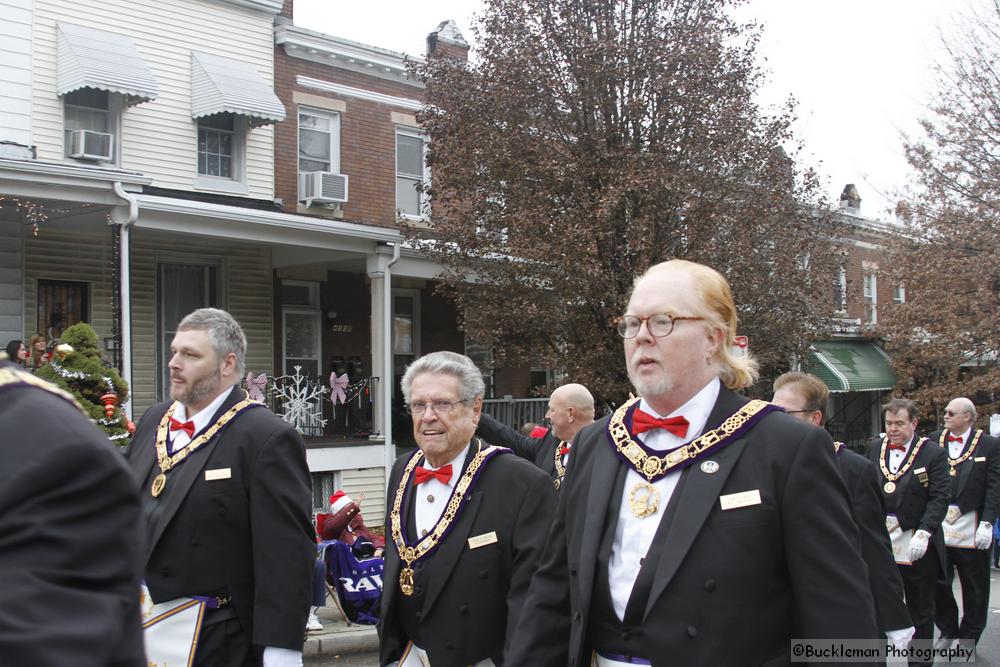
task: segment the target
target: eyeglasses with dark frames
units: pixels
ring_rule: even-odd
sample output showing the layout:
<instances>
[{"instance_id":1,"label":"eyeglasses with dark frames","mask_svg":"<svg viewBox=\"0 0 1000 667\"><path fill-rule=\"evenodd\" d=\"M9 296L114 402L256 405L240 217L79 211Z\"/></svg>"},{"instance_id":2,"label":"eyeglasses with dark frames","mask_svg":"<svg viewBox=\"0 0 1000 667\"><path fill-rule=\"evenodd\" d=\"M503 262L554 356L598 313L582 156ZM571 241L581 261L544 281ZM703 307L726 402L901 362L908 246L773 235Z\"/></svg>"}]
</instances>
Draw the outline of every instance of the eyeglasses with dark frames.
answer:
<instances>
[{"instance_id":1,"label":"eyeglasses with dark frames","mask_svg":"<svg viewBox=\"0 0 1000 667\"><path fill-rule=\"evenodd\" d=\"M467 398L456 401L446 401L442 400L430 402L416 402L407 405L406 409L409 414L415 416L420 416L424 414L429 407L437 414L442 415L447 414L451 412L455 406L471 400Z\"/></svg>"},{"instance_id":2,"label":"eyeglasses with dark frames","mask_svg":"<svg viewBox=\"0 0 1000 667\"><path fill-rule=\"evenodd\" d=\"M957 416L962 414L966 414L964 411L960 412L951 411L946 409L944 413L946 416L951 417Z\"/></svg>"},{"instance_id":3,"label":"eyeglasses with dark frames","mask_svg":"<svg viewBox=\"0 0 1000 667\"><path fill-rule=\"evenodd\" d=\"M677 321L694 321L703 320L703 317L689 316L677 316L666 313L659 313L640 318L632 315L626 315L616 318L614 322L618 333L623 339L630 339L637 336L644 321L650 333L655 337L665 337L671 334Z\"/></svg>"}]
</instances>

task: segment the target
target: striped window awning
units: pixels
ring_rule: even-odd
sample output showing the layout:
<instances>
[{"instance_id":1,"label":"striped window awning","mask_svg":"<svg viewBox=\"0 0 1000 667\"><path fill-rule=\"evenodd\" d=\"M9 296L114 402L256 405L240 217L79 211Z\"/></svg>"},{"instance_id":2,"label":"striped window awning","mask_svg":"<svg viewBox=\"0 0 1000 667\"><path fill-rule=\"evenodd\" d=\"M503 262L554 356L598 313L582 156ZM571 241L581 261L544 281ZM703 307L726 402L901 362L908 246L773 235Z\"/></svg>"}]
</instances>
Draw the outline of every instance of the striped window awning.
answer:
<instances>
[{"instance_id":1,"label":"striped window awning","mask_svg":"<svg viewBox=\"0 0 1000 667\"><path fill-rule=\"evenodd\" d=\"M129 36L67 23L59 22L57 26L57 94L64 95L83 88L91 88L121 94L129 106L156 99L158 92L156 79Z\"/></svg>"},{"instance_id":2,"label":"striped window awning","mask_svg":"<svg viewBox=\"0 0 1000 667\"><path fill-rule=\"evenodd\" d=\"M201 53L192 53L192 95L191 99L192 117L196 119L221 113L230 113L246 117L252 128L282 122L286 118L285 108L268 83L251 64L225 57Z\"/></svg>"},{"instance_id":3,"label":"striped window awning","mask_svg":"<svg viewBox=\"0 0 1000 667\"><path fill-rule=\"evenodd\" d=\"M814 341L804 361L802 369L817 376L835 393L865 391L879 391L890 390L895 386L896 378L889 362L889 357L878 344L865 340Z\"/></svg>"}]
</instances>

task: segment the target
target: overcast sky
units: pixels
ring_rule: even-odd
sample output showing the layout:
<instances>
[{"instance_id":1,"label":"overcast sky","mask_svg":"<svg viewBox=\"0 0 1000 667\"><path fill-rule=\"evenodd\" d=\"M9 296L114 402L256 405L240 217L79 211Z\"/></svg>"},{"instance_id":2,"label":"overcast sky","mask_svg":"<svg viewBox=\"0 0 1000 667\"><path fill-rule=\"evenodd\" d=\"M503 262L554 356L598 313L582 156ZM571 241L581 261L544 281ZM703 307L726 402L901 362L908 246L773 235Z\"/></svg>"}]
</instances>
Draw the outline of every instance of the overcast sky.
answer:
<instances>
[{"instance_id":1,"label":"overcast sky","mask_svg":"<svg viewBox=\"0 0 1000 667\"><path fill-rule=\"evenodd\" d=\"M934 0L751 0L738 15L763 23L764 31L760 52L770 73L770 84L762 95L761 104L777 104L791 94L799 101L797 133L805 143L806 158L823 175L826 195L835 202L846 183L856 183L862 198L862 214L887 219L909 177L901 146L901 132L914 133L934 90L931 67L940 54L939 28L948 30L950 14L965 3ZM423 55L425 37L441 20L454 19L467 39L475 45L471 35L472 15L482 7L480 0L382 0L376 3L345 3L326 0L295 0L295 24L306 28L400 52Z\"/></svg>"}]
</instances>

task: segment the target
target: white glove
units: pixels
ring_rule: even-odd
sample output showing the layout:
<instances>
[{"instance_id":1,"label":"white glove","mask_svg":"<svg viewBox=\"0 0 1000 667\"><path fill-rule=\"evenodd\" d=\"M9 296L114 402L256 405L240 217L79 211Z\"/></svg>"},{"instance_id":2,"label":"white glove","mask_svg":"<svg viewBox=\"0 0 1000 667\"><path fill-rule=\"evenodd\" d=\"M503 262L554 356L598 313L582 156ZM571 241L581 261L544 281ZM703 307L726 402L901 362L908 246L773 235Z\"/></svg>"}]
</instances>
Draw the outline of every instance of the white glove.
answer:
<instances>
[{"instance_id":1,"label":"white glove","mask_svg":"<svg viewBox=\"0 0 1000 667\"><path fill-rule=\"evenodd\" d=\"M991 435L995 437L1000 435L1000 414L995 413L990 416L990 420L989 431Z\"/></svg>"},{"instance_id":2,"label":"white glove","mask_svg":"<svg viewBox=\"0 0 1000 667\"><path fill-rule=\"evenodd\" d=\"M911 627L894 630L887 630L886 635L889 643L897 649L903 651L910 642L915 632L915 627L909 626Z\"/></svg>"},{"instance_id":3,"label":"white glove","mask_svg":"<svg viewBox=\"0 0 1000 667\"><path fill-rule=\"evenodd\" d=\"M975 545L976 549L983 550L987 549L991 546L993 535L993 529L991 523L981 521L975 535Z\"/></svg>"},{"instance_id":4,"label":"white glove","mask_svg":"<svg viewBox=\"0 0 1000 667\"><path fill-rule=\"evenodd\" d=\"M302 652L289 649L268 646L264 648L263 657L263 667L303 667L302 656Z\"/></svg>"},{"instance_id":5,"label":"white glove","mask_svg":"<svg viewBox=\"0 0 1000 667\"><path fill-rule=\"evenodd\" d=\"M930 533L922 529L916 530L910 541L909 548L909 558L910 562L915 562L924 556L927 551Z\"/></svg>"}]
</instances>

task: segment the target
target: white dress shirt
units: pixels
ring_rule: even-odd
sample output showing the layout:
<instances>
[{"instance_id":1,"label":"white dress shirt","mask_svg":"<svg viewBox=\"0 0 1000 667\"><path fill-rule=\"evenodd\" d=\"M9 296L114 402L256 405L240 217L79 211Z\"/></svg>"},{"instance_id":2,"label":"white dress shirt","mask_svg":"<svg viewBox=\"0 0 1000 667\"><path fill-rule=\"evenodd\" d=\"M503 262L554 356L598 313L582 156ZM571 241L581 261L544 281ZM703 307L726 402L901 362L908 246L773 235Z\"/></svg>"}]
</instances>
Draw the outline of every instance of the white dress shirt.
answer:
<instances>
[{"instance_id":1,"label":"white dress shirt","mask_svg":"<svg viewBox=\"0 0 1000 667\"><path fill-rule=\"evenodd\" d=\"M971 429L967 429L966 431L960 434L961 440L959 441L949 441L947 442L949 453L949 457L953 460L960 457L964 449L965 445L969 440L969 436L971 432ZM957 435L952 432L949 436Z\"/></svg>"},{"instance_id":2,"label":"white dress shirt","mask_svg":"<svg viewBox=\"0 0 1000 667\"><path fill-rule=\"evenodd\" d=\"M222 392L207 406L192 417L188 417L185 406L179 402L175 401L174 406L173 418L183 423L189 420L194 423L194 434L196 435L209 426L211 419L231 393L232 387ZM184 430L170 430L168 425L168 438L169 444L168 448L171 453L175 453L186 447L192 440Z\"/></svg>"},{"instance_id":3,"label":"white dress shirt","mask_svg":"<svg viewBox=\"0 0 1000 667\"><path fill-rule=\"evenodd\" d=\"M468 444L458 455L449 462L452 466L451 476L447 484L441 482L436 478L432 478L414 487L415 521L417 532L416 539L421 539L434 528L444 511L461 474L465 458L469 448ZM439 468L428 466L423 466L429 470L436 470Z\"/></svg>"},{"instance_id":4,"label":"white dress shirt","mask_svg":"<svg viewBox=\"0 0 1000 667\"><path fill-rule=\"evenodd\" d=\"M611 596L617 616L622 621L643 559L646 555L679 479L680 471L673 471L651 484L659 494L659 503L655 513L643 518L634 517L629 504L629 493L634 486L647 479L630 467L627 473L619 509L619 515L608 565ZM658 415L643 398L638 408L656 417L684 416L689 422L686 438L681 438L663 429L653 429L637 436L648 448L661 452L676 448L701 435L710 413L716 402L721 386L718 378L713 378L708 384L686 403L668 415Z\"/></svg>"},{"instance_id":5,"label":"white dress shirt","mask_svg":"<svg viewBox=\"0 0 1000 667\"><path fill-rule=\"evenodd\" d=\"M897 472L902 464L906 459L915 440L915 436L912 436L910 440L905 444L903 450L890 450L888 453L888 465L890 472L895 473Z\"/></svg>"}]
</instances>

